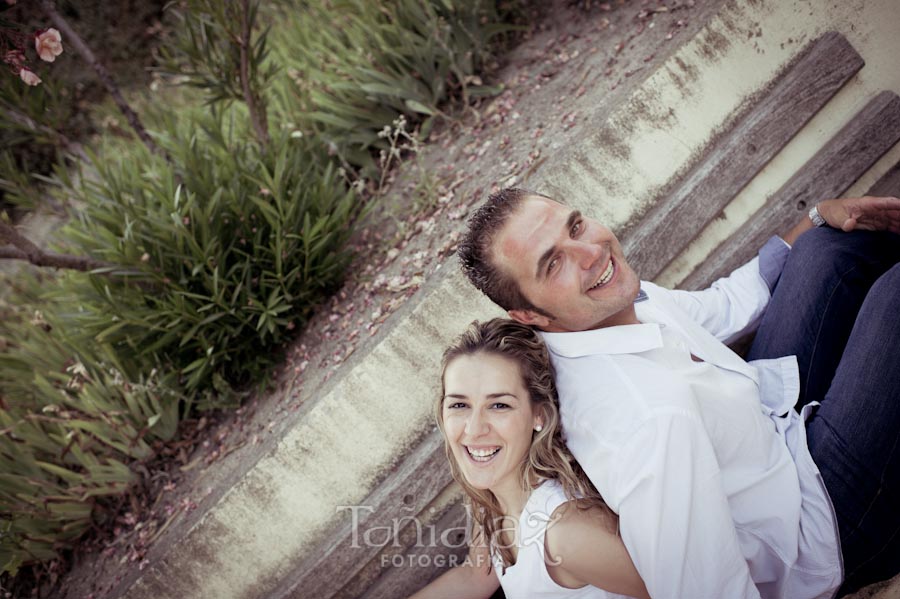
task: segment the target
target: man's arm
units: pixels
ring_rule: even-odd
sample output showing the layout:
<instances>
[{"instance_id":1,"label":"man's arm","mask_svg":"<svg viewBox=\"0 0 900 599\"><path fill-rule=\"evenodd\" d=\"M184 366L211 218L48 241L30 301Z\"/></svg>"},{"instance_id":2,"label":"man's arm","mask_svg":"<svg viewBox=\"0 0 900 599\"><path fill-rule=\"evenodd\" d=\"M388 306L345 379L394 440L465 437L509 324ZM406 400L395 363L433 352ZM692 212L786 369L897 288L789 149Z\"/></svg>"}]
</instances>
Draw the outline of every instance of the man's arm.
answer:
<instances>
[{"instance_id":1,"label":"man's arm","mask_svg":"<svg viewBox=\"0 0 900 599\"><path fill-rule=\"evenodd\" d=\"M808 215L804 215L794 227L780 237L784 243L773 236L761 250L758 256L729 275L718 280L705 290L693 292L678 290L671 292L674 300L697 322L724 343L730 343L755 329L767 305L792 245L801 234L814 227ZM824 200L817 205L819 213L831 227L846 231L859 230L882 230L900 233L900 199L892 197L867 197Z\"/></svg>"},{"instance_id":2,"label":"man's arm","mask_svg":"<svg viewBox=\"0 0 900 599\"><path fill-rule=\"evenodd\" d=\"M772 292L790 252L790 247L777 237L772 237L754 258L728 275L717 280L707 289L696 291L659 289L662 293L669 297L694 321L722 342L727 344L753 331L757 328L771 297Z\"/></svg>"},{"instance_id":3,"label":"man's arm","mask_svg":"<svg viewBox=\"0 0 900 599\"><path fill-rule=\"evenodd\" d=\"M612 480L615 505L619 511L621 535L627 549L651 596L655 599L680 599L759 598L759 593L751 578L748 566L741 551L728 502L721 485L718 463L711 444L696 414L685 411L674 410L670 413L654 416L639 428L628 443L617 453Z\"/></svg>"},{"instance_id":4,"label":"man's arm","mask_svg":"<svg viewBox=\"0 0 900 599\"><path fill-rule=\"evenodd\" d=\"M843 230L847 232L855 230L884 230L900 234L900 199L893 197L881 197L865 196L860 198L848 198L824 200L816 205L818 211L830 227ZM782 239L790 245L794 243L799 235L812 228L814 223L806 215L791 229L782 235Z\"/></svg>"}]
</instances>

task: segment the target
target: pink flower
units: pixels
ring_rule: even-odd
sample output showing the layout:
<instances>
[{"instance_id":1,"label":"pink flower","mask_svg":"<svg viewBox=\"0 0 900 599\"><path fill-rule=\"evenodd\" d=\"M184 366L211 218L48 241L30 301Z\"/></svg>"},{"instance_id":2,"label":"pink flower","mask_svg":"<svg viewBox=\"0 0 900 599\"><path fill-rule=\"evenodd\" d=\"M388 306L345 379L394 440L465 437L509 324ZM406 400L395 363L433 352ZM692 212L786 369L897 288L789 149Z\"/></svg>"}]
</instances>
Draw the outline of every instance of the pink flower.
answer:
<instances>
[{"instance_id":1,"label":"pink flower","mask_svg":"<svg viewBox=\"0 0 900 599\"><path fill-rule=\"evenodd\" d=\"M47 62L54 62L56 57L64 51L61 42L61 36L58 30L54 28L50 28L46 30L39 30L35 35L35 48L41 59Z\"/></svg>"},{"instance_id":2,"label":"pink flower","mask_svg":"<svg viewBox=\"0 0 900 599\"><path fill-rule=\"evenodd\" d=\"M3 59L7 64L17 67L21 67L21 65L25 62L26 58L23 52L17 49L13 49L6 52Z\"/></svg>"},{"instance_id":3,"label":"pink flower","mask_svg":"<svg viewBox=\"0 0 900 599\"><path fill-rule=\"evenodd\" d=\"M26 67L22 67L19 72L19 76L26 84L31 86L35 86L41 83L41 79L32 71Z\"/></svg>"}]
</instances>

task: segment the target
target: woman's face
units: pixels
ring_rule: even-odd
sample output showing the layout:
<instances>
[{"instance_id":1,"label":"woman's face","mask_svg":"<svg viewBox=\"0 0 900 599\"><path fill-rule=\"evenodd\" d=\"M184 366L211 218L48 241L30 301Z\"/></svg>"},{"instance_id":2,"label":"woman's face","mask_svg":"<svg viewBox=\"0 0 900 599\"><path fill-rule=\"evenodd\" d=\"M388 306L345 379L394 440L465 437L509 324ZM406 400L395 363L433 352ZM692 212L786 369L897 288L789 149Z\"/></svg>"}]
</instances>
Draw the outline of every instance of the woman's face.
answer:
<instances>
[{"instance_id":1,"label":"woman's face","mask_svg":"<svg viewBox=\"0 0 900 599\"><path fill-rule=\"evenodd\" d=\"M444 375L444 394L442 412L445 433L455 459L466 481L477 489L490 489L495 493L522 488L521 481L517 480L531 443L533 429L542 422L533 412L530 398L516 362L504 357L483 352L454 358L447 366Z\"/></svg>"}]
</instances>

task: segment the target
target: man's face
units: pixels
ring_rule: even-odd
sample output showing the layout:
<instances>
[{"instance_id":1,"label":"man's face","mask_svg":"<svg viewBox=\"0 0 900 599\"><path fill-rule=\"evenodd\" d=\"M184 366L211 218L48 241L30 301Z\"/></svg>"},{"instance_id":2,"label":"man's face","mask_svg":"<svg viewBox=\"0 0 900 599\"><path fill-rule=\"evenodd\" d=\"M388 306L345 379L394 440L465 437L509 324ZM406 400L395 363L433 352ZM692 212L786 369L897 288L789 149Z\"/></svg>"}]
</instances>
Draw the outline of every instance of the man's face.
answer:
<instances>
[{"instance_id":1,"label":"man's face","mask_svg":"<svg viewBox=\"0 0 900 599\"><path fill-rule=\"evenodd\" d=\"M577 211L551 200L538 196L527 196L521 203L498 234L492 246L492 258L497 266L517 281L525 297L533 304L553 316L545 316L529 310L512 310L508 313L513 319L553 332L580 331L621 324L635 323L633 302L639 290L639 279L626 261L619 242L611 231L596 221L585 217Z\"/></svg>"}]
</instances>

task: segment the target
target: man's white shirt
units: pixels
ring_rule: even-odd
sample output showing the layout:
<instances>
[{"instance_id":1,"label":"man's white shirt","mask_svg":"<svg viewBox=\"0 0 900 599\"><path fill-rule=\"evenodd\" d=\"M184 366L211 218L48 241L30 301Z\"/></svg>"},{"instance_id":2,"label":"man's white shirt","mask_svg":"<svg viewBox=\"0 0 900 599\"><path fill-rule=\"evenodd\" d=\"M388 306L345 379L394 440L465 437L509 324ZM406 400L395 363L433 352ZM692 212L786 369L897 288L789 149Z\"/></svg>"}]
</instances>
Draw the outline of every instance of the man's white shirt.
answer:
<instances>
[{"instance_id":1,"label":"man's white shirt","mask_svg":"<svg viewBox=\"0 0 900 599\"><path fill-rule=\"evenodd\" d=\"M795 357L747 363L723 344L756 329L788 250L783 241L773 238L755 259L703 292L672 291L644 282L635 309L640 324L571 333L541 333L550 350L560 397L562 423L568 447L611 508L619 514L622 539L653 598L710 599L753 597L793 599L833 597L843 577L837 528L830 500L807 447L804 423L814 405L794 410L800 387Z\"/></svg>"}]
</instances>

